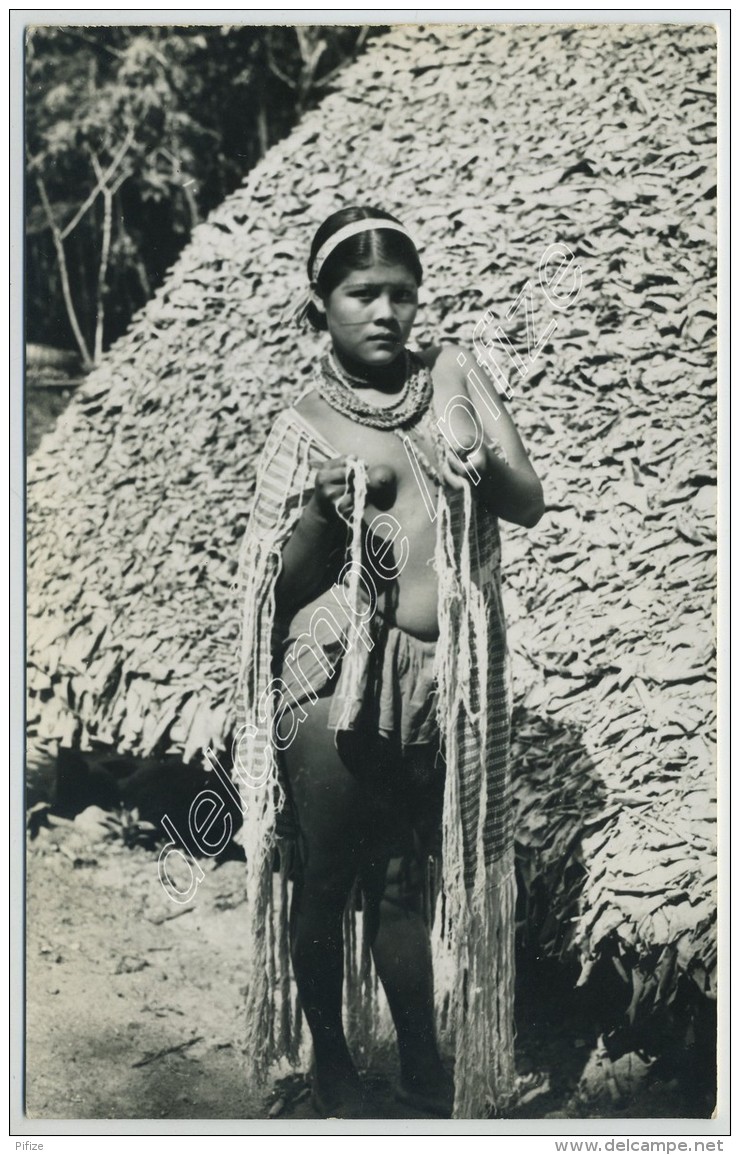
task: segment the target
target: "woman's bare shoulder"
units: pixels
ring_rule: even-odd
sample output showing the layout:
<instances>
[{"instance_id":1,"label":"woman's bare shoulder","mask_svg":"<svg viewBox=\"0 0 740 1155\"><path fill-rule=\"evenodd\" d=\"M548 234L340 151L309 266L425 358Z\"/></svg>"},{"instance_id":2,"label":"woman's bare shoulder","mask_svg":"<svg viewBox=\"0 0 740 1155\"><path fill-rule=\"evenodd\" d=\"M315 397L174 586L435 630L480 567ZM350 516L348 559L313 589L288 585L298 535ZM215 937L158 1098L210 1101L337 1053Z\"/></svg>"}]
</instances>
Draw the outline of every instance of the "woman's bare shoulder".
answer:
<instances>
[{"instance_id":1,"label":"woman's bare shoulder","mask_svg":"<svg viewBox=\"0 0 740 1155\"><path fill-rule=\"evenodd\" d=\"M334 446L342 436L342 428L346 423L346 419L339 415L320 395L315 389L311 389L302 396L293 406L293 410L305 427L309 427L324 443L325 447L329 445Z\"/></svg>"},{"instance_id":2,"label":"woman's bare shoulder","mask_svg":"<svg viewBox=\"0 0 740 1155\"><path fill-rule=\"evenodd\" d=\"M317 400L319 400L319 395L315 389L312 389L302 394L300 398L293 404L291 408L302 415L307 415L313 411Z\"/></svg>"},{"instance_id":3,"label":"woman's bare shoulder","mask_svg":"<svg viewBox=\"0 0 740 1155\"><path fill-rule=\"evenodd\" d=\"M419 348L415 350L416 354L429 370L434 369L439 357L443 352L445 347L440 344L435 344Z\"/></svg>"},{"instance_id":4,"label":"woman's bare shoulder","mask_svg":"<svg viewBox=\"0 0 740 1155\"><path fill-rule=\"evenodd\" d=\"M315 389L311 389L300 397L293 406L294 411L306 419L319 425L323 426L331 415L331 408Z\"/></svg>"},{"instance_id":5,"label":"woman's bare shoulder","mask_svg":"<svg viewBox=\"0 0 740 1155\"><path fill-rule=\"evenodd\" d=\"M430 370L445 370L454 365L461 366L460 355L466 352L459 344L448 342L427 346L416 351L419 357Z\"/></svg>"},{"instance_id":6,"label":"woman's bare shoulder","mask_svg":"<svg viewBox=\"0 0 740 1155\"><path fill-rule=\"evenodd\" d=\"M460 345L452 343L430 345L418 351L418 355L431 372L435 386L441 388L452 386L458 386L465 376L462 366L466 364L465 351Z\"/></svg>"}]
</instances>

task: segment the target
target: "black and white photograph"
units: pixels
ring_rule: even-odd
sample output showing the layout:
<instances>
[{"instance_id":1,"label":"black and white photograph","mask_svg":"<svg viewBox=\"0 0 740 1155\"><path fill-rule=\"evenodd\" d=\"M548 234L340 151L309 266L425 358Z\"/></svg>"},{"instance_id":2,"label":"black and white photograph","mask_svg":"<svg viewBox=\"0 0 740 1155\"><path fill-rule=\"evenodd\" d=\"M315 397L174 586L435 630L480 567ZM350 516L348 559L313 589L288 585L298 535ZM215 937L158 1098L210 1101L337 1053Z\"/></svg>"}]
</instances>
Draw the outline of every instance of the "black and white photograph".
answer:
<instances>
[{"instance_id":1,"label":"black and white photograph","mask_svg":"<svg viewBox=\"0 0 740 1155\"><path fill-rule=\"evenodd\" d=\"M25 709L16 821L25 828L18 934L23 936L20 1135L125 1127L175 1136L204 1121L223 1134L449 1134L532 1135L694 1135L713 1152L728 1116L718 1032L728 1013L718 938L727 932L718 898L718 721L717 454L729 389L718 373L718 67L721 13L633 10L568 19L554 13L358 13L205 13L22 13L23 326L22 363Z\"/></svg>"}]
</instances>

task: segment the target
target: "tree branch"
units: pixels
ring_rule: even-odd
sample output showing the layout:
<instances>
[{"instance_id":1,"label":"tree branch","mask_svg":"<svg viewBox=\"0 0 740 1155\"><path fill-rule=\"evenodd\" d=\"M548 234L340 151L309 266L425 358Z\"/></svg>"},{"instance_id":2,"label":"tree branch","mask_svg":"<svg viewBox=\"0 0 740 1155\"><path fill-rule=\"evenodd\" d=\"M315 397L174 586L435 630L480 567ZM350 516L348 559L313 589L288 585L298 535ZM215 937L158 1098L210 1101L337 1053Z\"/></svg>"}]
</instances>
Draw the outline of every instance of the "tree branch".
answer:
<instances>
[{"instance_id":1,"label":"tree branch","mask_svg":"<svg viewBox=\"0 0 740 1155\"><path fill-rule=\"evenodd\" d=\"M100 264L99 266L96 299L96 319L95 330L94 359L96 364L100 361L103 351L104 323L105 313L105 292L110 251L112 226L112 207L113 195L110 189L106 187L103 191L104 214Z\"/></svg>"},{"instance_id":2,"label":"tree branch","mask_svg":"<svg viewBox=\"0 0 740 1155\"><path fill-rule=\"evenodd\" d=\"M313 43L309 29L302 26L296 26L296 34L303 63L302 73L299 81L302 100L311 89L320 60L327 47L326 41L321 37L317 37Z\"/></svg>"},{"instance_id":3,"label":"tree branch","mask_svg":"<svg viewBox=\"0 0 740 1155\"><path fill-rule=\"evenodd\" d=\"M346 57L341 63L326 74L314 82L314 87L322 89L330 85L336 76L341 73L348 63ZM362 47L369 34L370 26L363 26L353 47L350 54L349 59L353 60Z\"/></svg>"},{"instance_id":4,"label":"tree branch","mask_svg":"<svg viewBox=\"0 0 740 1155\"><path fill-rule=\"evenodd\" d=\"M94 48L105 52L116 58L121 59L125 59L125 52L103 43L83 34L77 30L61 26L56 29L57 32L82 42L86 43Z\"/></svg>"},{"instance_id":5,"label":"tree branch","mask_svg":"<svg viewBox=\"0 0 740 1155\"><path fill-rule=\"evenodd\" d=\"M79 348L85 368L92 368L92 362L87 344L80 327L72 298L65 252L61 232L55 220L42 176L37 171L35 178L40 197L51 231L59 267L63 296L70 324Z\"/></svg>"},{"instance_id":6,"label":"tree branch","mask_svg":"<svg viewBox=\"0 0 740 1155\"><path fill-rule=\"evenodd\" d=\"M188 209L190 220L191 232L200 222L200 214L198 204L190 186L194 181L194 177L190 180L179 182L179 186ZM186 175L180 157L165 146L160 146L156 154L165 158L170 164L172 171L173 183L176 183L177 174Z\"/></svg>"},{"instance_id":7,"label":"tree branch","mask_svg":"<svg viewBox=\"0 0 740 1155\"><path fill-rule=\"evenodd\" d=\"M112 227L112 206L114 190L105 183L105 175L95 152L90 149L91 161L98 183L103 185L102 191L104 210L101 252L97 281L95 322L94 359L96 364L101 360L103 349L105 306L105 291L111 243ZM117 187L122 183L123 176Z\"/></svg>"},{"instance_id":8,"label":"tree branch","mask_svg":"<svg viewBox=\"0 0 740 1155\"><path fill-rule=\"evenodd\" d=\"M60 234L62 241L68 237L95 201L113 174L123 161L135 137L134 129L131 128L108 168L105 172L96 170L97 183L69 223L60 230Z\"/></svg>"},{"instance_id":9,"label":"tree branch","mask_svg":"<svg viewBox=\"0 0 740 1155\"><path fill-rule=\"evenodd\" d=\"M267 60L268 66L275 76L293 90L297 87L296 82L286 75L275 63L271 48L268 47L267 52Z\"/></svg>"}]
</instances>

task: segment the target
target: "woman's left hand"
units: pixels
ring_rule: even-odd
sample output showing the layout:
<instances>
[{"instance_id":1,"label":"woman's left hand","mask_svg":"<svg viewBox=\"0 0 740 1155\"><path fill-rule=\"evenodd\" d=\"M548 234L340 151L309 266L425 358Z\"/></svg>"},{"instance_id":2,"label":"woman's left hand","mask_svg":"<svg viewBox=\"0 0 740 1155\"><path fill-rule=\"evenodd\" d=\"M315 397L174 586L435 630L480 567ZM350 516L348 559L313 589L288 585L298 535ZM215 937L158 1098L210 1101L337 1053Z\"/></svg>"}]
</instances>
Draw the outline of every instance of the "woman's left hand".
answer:
<instances>
[{"instance_id":1,"label":"woman's left hand","mask_svg":"<svg viewBox=\"0 0 740 1155\"><path fill-rule=\"evenodd\" d=\"M442 465L442 472L443 480L453 488L462 489L466 481L471 484L477 484L481 477L485 475L488 467L488 461L486 449L482 446L471 453L461 450L456 452L449 447Z\"/></svg>"}]
</instances>

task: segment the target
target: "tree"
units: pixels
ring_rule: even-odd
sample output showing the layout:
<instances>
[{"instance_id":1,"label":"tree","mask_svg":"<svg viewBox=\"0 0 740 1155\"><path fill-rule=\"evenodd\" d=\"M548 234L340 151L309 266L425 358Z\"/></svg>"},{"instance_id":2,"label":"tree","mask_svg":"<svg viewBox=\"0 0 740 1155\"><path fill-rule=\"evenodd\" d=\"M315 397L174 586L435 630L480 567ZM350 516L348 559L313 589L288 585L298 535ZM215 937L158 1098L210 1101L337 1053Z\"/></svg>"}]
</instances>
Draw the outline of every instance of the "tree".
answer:
<instances>
[{"instance_id":1,"label":"tree","mask_svg":"<svg viewBox=\"0 0 740 1155\"><path fill-rule=\"evenodd\" d=\"M225 197L266 150L292 127L302 112L320 97L343 64L363 45L369 29L346 27L77 27L30 28L27 37L26 88L29 322L36 339L45 340L44 326L60 324L62 314L86 369L97 363L112 336L117 336L155 288L202 215Z\"/></svg>"},{"instance_id":2,"label":"tree","mask_svg":"<svg viewBox=\"0 0 740 1155\"><path fill-rule=\"evenodd\" d=\"M116 252L126 250L126 214L120 210L120 192L125 182L135 178L141 196L156 201L167 197L180 203L174 211L189 214L193 224L193 207L180 179L203 135L197 123L181 108L175 94L187 83L186 60L193 43L186 37L158 30L97 28L92 36L82 29L31 29L27 42L28 170L45 224L51 234L67 317L85 367L98 361L104 345L106 303L116 215ZM68 241L83 228L88 242L77 251L78 267L72 269ZM92 297L92 327L80 320L80 297Z\"/></svg>"}]
</instances>

